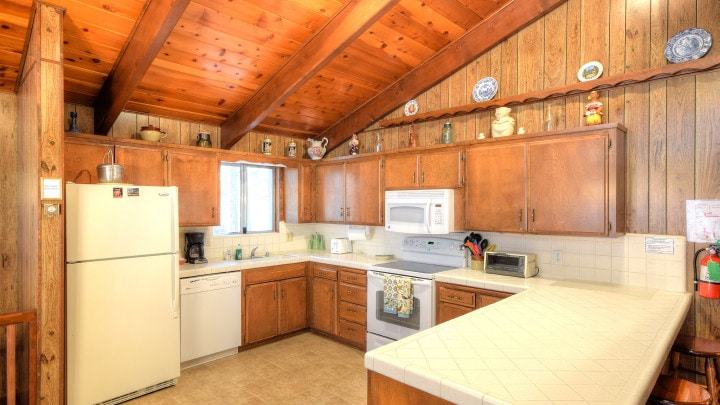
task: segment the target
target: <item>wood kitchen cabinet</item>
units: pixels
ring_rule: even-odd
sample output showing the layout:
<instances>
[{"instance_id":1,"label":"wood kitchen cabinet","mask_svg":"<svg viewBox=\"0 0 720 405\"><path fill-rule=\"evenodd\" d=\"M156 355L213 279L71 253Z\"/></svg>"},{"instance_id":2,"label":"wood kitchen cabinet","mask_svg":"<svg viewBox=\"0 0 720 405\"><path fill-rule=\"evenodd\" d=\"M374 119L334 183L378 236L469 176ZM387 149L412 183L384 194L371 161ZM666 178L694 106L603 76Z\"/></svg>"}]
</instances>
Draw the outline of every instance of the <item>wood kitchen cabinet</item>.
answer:
<instances>
[{"instance_id":1,"label":"wood kitchen cabinet","mask_svg":"<svg viewBox=\"0 0 720 405\"><path fill-rule=\"evenodd\" d=\"M337 283L337 267L318 263L313 263L312 268L312 320L311 325L313 329L333 336L337 335Z\"/></svg>"},{"instance_id":2,"label":"wood kitchen cabinet","mask_svg":"<svg viewBox=\"0 0 720 405\"><path fill-rule=\"evenodd\" d=\"M169 185L177 186L179 198L178 207L180 222L180 226L212 226L219 225L219 163L215 153L203 153L192 151L168 151L168 173Z\"/></svg>"},{"instance_id":3,"label":"wood kitchen cabinet","mask_svg":"<svg viewBox=\"0 0 720 405\"><path fill-rule=\"evenodd\" d=\"M512 295L508 293L471 287L464 286L440 282L436 282L436 325L452 319L499 301Z\"/></svg>"},{"instance_id":4,"label":"wood kitchen cabinet","mask_svg":"<svg viewBox=\"0 0 720 405\"><path fill-rule=\"evenodd\" d=\"M384 161L385 169L384 183L385 189L444 188L458 188L463 186L463 154L457 148L435 152L430 150L422 154L400 154L387 156Z\"/></svg>"},{"instance_id":5,"label":"wood kitchen cabinet","mask_svg":"<svg viewBox=\"0 0 720 405\"><path fill-rule=\"evenodd\" d=\"M367 312L366 308L367 294L367 279L365 271L340 267L338 275L338 294L339 298L338 307L338 337L344 341L362 350L366 350L367 322Z\"/></svg>"},{"instance_id":6,"label":"wood kitchen cabinet","mask_svg":"<svg viewBox=\"0 0 720 405\"><path fill-rule=\"evenodd\" d=\"M318 165L315 169L315 202L316 222L325 222L367 225L383 225L383 212L380 176L381 172L379 159L373 158L371 159L357 160Z\"/></svg>"},{"instance_id":7,"label":"wood kitchen cabinet","mask_svg":"<svg viewBox=\"0 0 720 405\"><path fill-rule=\"evenodd\" d=\"M167 151L161 148L126 145L117 145L116 149L117 163L124 166L124 181L131 184L146 186L165 186L167 183Z\"/></svg>"},{"instance_id":8,"label":"wood kitchen cabinet","mask_svg":"<svg viewBox=\"0 0 720 405\"><path fill-rule=\"evenodd\" d=\"M108 151L115 153L113 144L108 142L100 142L67 136L64 145L64 168L63 170L65 182L73 182L79 184L94 184L99 182L97 175L97 166L102 163L103 158ZM112 163L108 161L105 163Z\"/></svg>"},{"instance_id":9,"label":"wood kitchen cabinet","mask_svg":"<svg viewBox=\"0 0 720 405\"><path fill-rule=\"evenodd\" d=\"M513 140L504 140L488 145L480 145L467 149L466 228L478 230L590 236L618 236L625 232L625 129L616 123L598 126L554 132L546 136L528 136Z\"/></svg>"},{"instance_id":10,"label":"wood kitchen cabinet","mask_svg":"<svg viewBox=\"0 0 720 405\"><path fill-rule=\"evenodd\" d=\"M162 148L128 144L116 145L117 162L123 166L125 172L124 181L132 184L150 186L178 186L178 210L180 226L213 226L219 224L219 164L215 153L184 148Z\"/></svg>"},{"instance_id":11,"label":"wood kitchen cabinet","mask_svg":"<svg viewBox=\"0 0 720 405\"><path fill-rule=\"evenodd\" d=\"M291 264L252 269L243 271L242 324L243 344L249 344L305 328L307 327L307 281L304 263Z\"/></svg>"},{"instance_id":12,"label":"wood kitchen cabinet","mask_svg":"<svg viewBox=\"0 0 720 405\"><path fill-rule=\"evenodd\" d=\"M314 222L313 192L312 188L313 182L313 166L305 163L301 163L296 167L288 167L284 169L283 185L284 189L284 197L285 221L291 223L309 223Z\"/></svg>"}]
</instances>

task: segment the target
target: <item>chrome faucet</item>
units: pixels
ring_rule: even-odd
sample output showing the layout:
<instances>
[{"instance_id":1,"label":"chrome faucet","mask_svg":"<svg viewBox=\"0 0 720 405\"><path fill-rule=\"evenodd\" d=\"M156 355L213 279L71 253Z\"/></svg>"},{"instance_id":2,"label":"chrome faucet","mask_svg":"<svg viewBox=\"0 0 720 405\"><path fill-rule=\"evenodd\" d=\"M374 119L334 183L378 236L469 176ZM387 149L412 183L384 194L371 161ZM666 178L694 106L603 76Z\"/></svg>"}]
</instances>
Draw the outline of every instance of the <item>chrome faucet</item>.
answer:
<instances>
[{"instance_id":1,"label":"chrome faucet","mask_svg":"<svg viewBox=\"0 0 720 405\"><path fill-rule=\"evenodd\" d=\"M256 245L251 251L251 253L250 258L253 259L256 257L255 253L259 246L260 245Z\"/></svg>"}]
</instances>

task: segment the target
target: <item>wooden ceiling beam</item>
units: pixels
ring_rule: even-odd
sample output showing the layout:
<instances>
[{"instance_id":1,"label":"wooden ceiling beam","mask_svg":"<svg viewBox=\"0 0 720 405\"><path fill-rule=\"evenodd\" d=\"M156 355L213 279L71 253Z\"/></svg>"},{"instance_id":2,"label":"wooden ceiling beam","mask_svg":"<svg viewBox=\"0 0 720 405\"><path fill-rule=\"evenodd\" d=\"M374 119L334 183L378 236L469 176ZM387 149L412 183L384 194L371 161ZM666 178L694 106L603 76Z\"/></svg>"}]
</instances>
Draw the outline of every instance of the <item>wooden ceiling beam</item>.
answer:
<instances>
[{"instance_id":1,"label":"wooden ceiling beam","mask_svg":"<svg viewBox=\"0 0 720 405\"><path fill-rule=\"evenodd\" d=\"M414 97L438 83L475 59L480 55L560 5L567 0L514 0L503 7L468 31L462 36L428 59L420 65L341 120L323 132L319 137L328 137L329 151L340 146L355 133L360 131L377 121Z\"/></svg>"},{"instance_id":2,"label":"wooden ceiling beam","mask_svg":"<svg viewBox=\"0 0 720 405\"><path fill-rule=\"evenodd\" d=\"M145 9L137 21L135 27L113 69L99 93L94 105L95 125L95 134L107 134L151 65L191 0L148 0Z\"/></svg>"},{"instance_id":3,"label":"wooden ceiling beam","mask_svg":"<svg viewBox=\"0 0 720 405\"><path fill-rule=\"evenodd\" d=\"M316 33L298 52L294 53L269 81L258 90L249 100L221 125L221 147L228 149L259 124L269 113L275 109L304 84L378 20L384 16L400 0L351 0Z\"/></svg>"}]
</instances>

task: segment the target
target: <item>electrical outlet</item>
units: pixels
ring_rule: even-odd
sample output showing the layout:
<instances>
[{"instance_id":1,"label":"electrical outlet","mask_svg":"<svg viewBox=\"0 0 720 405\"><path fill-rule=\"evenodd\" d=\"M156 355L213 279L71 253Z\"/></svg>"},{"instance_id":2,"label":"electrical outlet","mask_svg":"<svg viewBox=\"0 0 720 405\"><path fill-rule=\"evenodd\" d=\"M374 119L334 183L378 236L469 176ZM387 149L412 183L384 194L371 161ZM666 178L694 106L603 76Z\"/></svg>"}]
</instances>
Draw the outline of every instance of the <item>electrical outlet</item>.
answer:
<instances>
[{"instance_id":1,"label":"electrical outlet","mask_svg":"<svg viewBox=\"0 0 720 405\"><path fill-rule=\"evenodd\" d=\"M556 265L562 265L562 256L563 252L560 250L554 250L553 253L553 264Z\"/></svg>"}]
</instances>

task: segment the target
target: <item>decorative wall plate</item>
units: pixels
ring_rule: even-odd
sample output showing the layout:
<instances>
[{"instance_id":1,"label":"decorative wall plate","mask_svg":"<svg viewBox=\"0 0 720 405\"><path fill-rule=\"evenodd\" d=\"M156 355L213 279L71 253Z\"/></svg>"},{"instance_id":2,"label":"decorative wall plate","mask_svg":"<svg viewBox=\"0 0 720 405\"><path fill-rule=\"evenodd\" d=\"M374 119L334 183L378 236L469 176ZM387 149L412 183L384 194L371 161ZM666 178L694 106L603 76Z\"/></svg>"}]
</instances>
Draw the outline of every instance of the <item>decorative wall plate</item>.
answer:
<instances>
[{"instance_id":1,"label":"decorative wall plate","mask_svg":"<svg viewBox=\"0 0 720 405\"><path fill-rule=\"evenodd\" d=\"M597 79L602 75L603 71L603 66L600 62L596 61L592 61L583 65L579 70L577 76L579 81L583 82Z\"/></svg>"},{"instance_id":2,"label":"decorative wall plate","mask_svg":"<svg viewBox=\"0 0 720 405\"><path fill-rule=\"evenodd\" d=\"M406 104L404 108L404 112L406 116L410 116L414 115L418 112L419 106L417 101L415 100L411 100L406 103Z\"/></svg>"},{"instance_id":3,"label":"decorative wall plate","mask_svg":"<svg viewBox=\"0 0 720 405\"><path fill-rule=\"evenodd\" d=\"M691 28L682 31L673 36L667 43L664 50L664 54L667 60L673 63L678 63L698 59L704 56L708 51L712 44L712 37L706 30L699 28Z\"/></svg>"},{"instance_id":4,"label":"decorative wall plate","mask_svg":"<svg viewBox=\"0 0 720 405\"><path fill-rule=\"evenodd\" d=\"M485 77L476 83L473 89L472 94L474 101L479 102L487 101L493 98L497 91L498 87L498 83L494 78L490 77Z\"/></svg>"}]
</instances>

